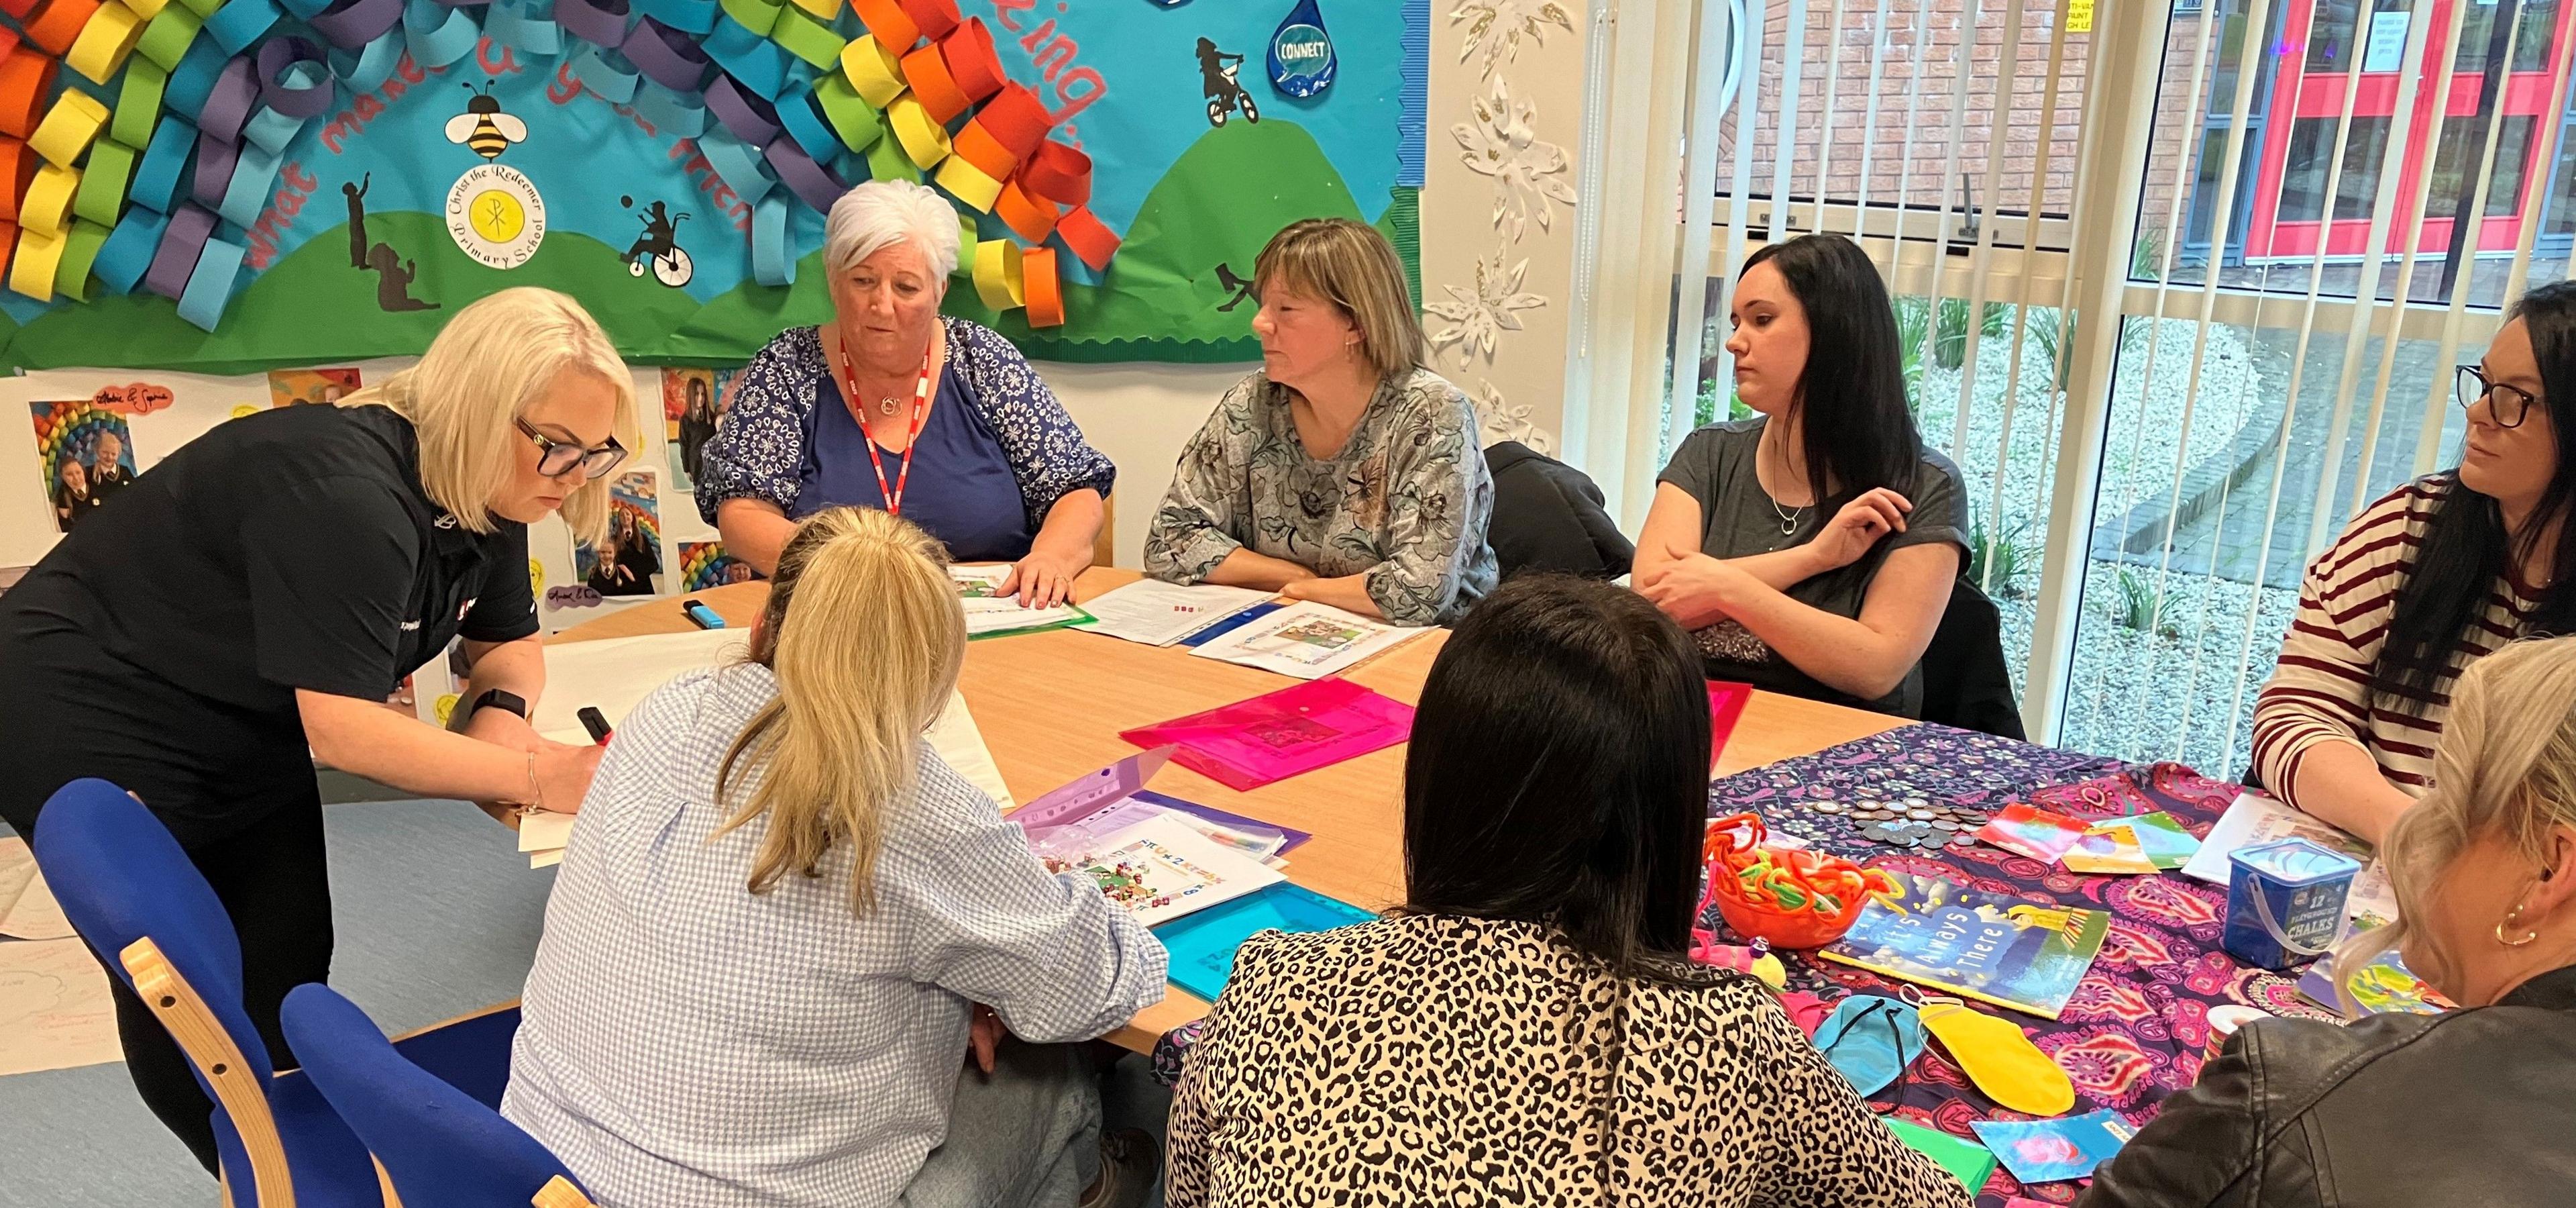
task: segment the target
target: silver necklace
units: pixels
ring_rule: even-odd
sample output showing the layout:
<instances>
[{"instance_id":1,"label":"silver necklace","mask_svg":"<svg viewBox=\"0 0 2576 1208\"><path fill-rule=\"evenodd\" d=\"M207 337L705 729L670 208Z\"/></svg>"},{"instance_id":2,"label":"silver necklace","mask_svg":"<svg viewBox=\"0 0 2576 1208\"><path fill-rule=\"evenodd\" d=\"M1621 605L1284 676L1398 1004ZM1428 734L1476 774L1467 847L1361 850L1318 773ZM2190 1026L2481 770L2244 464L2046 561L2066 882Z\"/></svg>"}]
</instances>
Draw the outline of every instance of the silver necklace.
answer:
<instances>
[{"instance_id":1,"label":"silver necklace","mask_svg":"<svg viewBox=\"0 0 2576 1208\"><path fill-rule=\"evenodd\" d=\"M1773 508L1780 521L1780 530L1783 537L1793 536L1806 508L1784 509L1766 494L1766 500Z\"/></svg>"}]
</instances>

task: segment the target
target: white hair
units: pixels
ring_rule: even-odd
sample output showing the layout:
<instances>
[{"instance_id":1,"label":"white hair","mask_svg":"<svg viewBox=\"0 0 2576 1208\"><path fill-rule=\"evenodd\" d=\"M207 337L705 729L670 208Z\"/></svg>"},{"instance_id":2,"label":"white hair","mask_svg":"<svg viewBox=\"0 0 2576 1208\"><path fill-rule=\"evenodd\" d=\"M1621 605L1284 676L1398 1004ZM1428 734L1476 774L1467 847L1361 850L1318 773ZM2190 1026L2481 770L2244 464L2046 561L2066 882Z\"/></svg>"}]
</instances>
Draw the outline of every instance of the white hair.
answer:
<instances>
[{"instance_id":1,"label":"white hair","mask_svg":"<svg viewBox=\"0 0 2576 1208\"><path fill-rule=\"evenodd\" d=\"M825 249L827 267L836 276L849 272L868 257L894 244L909 242L923 255L936 278L942 281L956 270L960 257L961 223L959 212L930 187L902 180L872 180L848 189L831 207L827 220Z\"/></svg>"}]
</instances>

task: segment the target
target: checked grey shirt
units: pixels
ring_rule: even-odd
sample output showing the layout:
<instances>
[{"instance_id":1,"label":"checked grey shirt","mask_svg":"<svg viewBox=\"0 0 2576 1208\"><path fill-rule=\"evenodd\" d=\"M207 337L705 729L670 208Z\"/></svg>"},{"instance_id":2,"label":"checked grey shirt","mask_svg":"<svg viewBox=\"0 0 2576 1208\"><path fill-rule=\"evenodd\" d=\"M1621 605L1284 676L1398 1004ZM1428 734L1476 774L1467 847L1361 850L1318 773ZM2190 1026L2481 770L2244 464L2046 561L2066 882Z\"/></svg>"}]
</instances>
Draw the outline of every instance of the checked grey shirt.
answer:
<instances>
[{"instance_id":1,"label":"checked grey shirt","mask_svg":"<svg viewBox=\"0 0 2576 1208\"><path fill-rule=\"evenodd\" d=\"M1102 1036L1163 995L1167 959L1160 943L1078 876L1049 876L996 806L922 745L918 787L886 817L871 913L853 912L845 850L819 879L790 875L759 896L745 887L765 830L759 820L717 837L725 813L712 802L715 773L732 738L778 691L768 668L742 664L687 674L655 692L621 724L585 800L555 886L525 1000L503 1112L557 1154L606 1208L683 1208L690 1205L879 1205L893 1202L946 1134L953 1090L966 1053L971 1002L990 1004L1017 1037L1043 1043Z\"/></svg>"}]
</instances>

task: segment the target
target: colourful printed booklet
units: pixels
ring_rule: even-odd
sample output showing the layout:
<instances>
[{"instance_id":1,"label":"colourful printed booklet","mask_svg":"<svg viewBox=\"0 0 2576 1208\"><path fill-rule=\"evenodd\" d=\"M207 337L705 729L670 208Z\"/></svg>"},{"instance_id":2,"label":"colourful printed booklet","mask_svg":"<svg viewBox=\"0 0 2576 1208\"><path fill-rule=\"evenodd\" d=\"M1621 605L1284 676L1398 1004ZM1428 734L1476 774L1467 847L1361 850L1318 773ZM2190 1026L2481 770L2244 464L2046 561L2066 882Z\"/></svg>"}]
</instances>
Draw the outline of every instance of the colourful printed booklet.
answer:
<instances>
[{"instance_id":1,"label":"colourful printed booklet","mask_svg":"<svg viewBox=\"0 0 2576 1208\"><path fill-rule=\"evenodd\" d=\"M2389 1013L2439 1014L2456 1006L2409 969L2396 951L2385 951L2362 968L2349 988L2356 1006L2362 1015ZM2332 959L2321 959L2311 964L2295 985L2299 994L2320 1007L2342 1014L2347 1010L2334 984Z\"/></svg>"},{"instance_id":2,"label":"colourful printed booklet","mask_svg":"<svg viewBox=\"0 0 2576 1208\"><path fill-rule=\"evenodd\" d=\"M1308 680L1335 674L1367 658L1424 633L1425 629L1393 626L1312 601L1300 601L1255 620L1193 649L1194 656L1223 660Z\"/></svg>"},{"instance_id":3,"label":"colourful printed booklet","mask_svg":"<svg viewBox=\"0 0 2576 1208\"><path fill-rule=\"evenodd\" d=\"M1283 881L1283 875L1249 855L1215 843L1173 815L1159 812L1131 826L1103 837L1076 856L1042 855L1050 871L1078 870L1092 877L1104 894L1144 926L1153 927Z\"/></svg>"},{"instance_id":4,"label":"colourful printed booklet","mask_svg":"<svg viewBox=\"0 0 2576 1208\"><path fill-rule=\"evenodd\" d=\"M2054 1020L2058 1017L2104 942L2110 916L2104 911L2058 906L1969 889L1935 877L1891 872L1898 889L1873 895L1846 938L1819 951L1824 958Z\"/></svg>"},{"instance_id":5,"label":"colourful printed booklet","mask_svg":"<svg viewBox=\"0 0 2576 1208\"><path fill-rule=\"evenodd\" d=\"M1023 607L1016 596L1002 597L999 590L1014 568L1008 565L951 566L948 570L962 600L970 639L1064 627L1093 620L1091 614L1069 602L1050 609L1032 609Z\"/></svg>"},{"instance_id":6,"label":"colourful printed booklet","mask_svg":"<svg viewBox=\"0 0 2576 1208\"><path fill-rule=\"evenodd\" d=\"M1007 817L1026 832L1032 850L1043 857L1077 859L1107 837L1157 815L1171 815L1218 845L1247 855L1273 868L1285 867L1284 853L1311 838L1310 834L1145 790L1141 787L1172 758L1174 747L1162 746L1128 757L1050 791Z\"/></svg>"}]
</instances>

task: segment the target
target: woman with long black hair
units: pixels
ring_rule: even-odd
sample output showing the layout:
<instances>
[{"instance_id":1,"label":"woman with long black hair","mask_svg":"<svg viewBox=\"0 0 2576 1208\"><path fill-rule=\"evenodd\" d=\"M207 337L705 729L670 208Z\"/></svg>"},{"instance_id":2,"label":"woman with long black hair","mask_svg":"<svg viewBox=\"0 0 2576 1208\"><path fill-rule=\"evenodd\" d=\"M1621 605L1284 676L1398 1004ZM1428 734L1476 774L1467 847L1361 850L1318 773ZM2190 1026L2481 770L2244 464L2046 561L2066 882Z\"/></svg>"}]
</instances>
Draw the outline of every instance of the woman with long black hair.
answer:
<instances>
[{"instance_id":1,"label":"woman with long black hair","mask_svg":"<svg viewBox=\"0 0 2576 1208\"><path fill-rule=\"evenodd\" d=\"M1604 583L1545 575L1514 578L1466 614L1434 663L1421 696L1404 768L1406 904L1378 921L1318 934L1262 933L1245 942L1177 1086L1170 1122L1169 1202L1174 1208L1255 1203L1814 1204L1869 1208L1965 1207L1967 1190L1927 1158L1904 1146L1804 1037L1764 986L1744 974L1695 965L1687 957L1699 886L1710 721L1699 658L1685 633L1636 595Z\"/></svg>"},{"instance_id":2,"label":"woman with long black hair","mask_svg":"<svg viewBox=\"0 0 2576 1208\"><path fill-rule=\"evenodd\" d=\"M1747 257L1730 308L1737 395L1759 418L1715 423L1691 434L1664 469L1637 547L1633 582L1641 593L1692 632L1711 677L1749 682L1761 688L1908 716L1921 712L1920 659L1943 615L1965 546L1965 507L1955 466L1923 445L1908 407L1891 303L1874 265L1848 238L1820 233L1765 247Z\"/></svg>"},{"instance_id":3,"label":"woman with long black hair","mask_svg":"<svg viewBox=\"0 0 2576 1208\"><path fill-rule=\"evenodd\" d=\"M2464 666L2518 637L2576 632L2576 597L2557 589L2576 568L2576 531L2566 523L2576 498L2576 282L2534 288L2516 305L2478 365L2457 367L2457 393L2468 414L2465 444L2458 466L2405 484L2355 517L2339 540L2309 567L2275 673L2260 695L2254 715L2253 766L2266 787L2294 805L2374 843L2432 784L2433 752L2448 712L2451 685Z\"/></svg>"}]
</instances>

